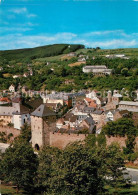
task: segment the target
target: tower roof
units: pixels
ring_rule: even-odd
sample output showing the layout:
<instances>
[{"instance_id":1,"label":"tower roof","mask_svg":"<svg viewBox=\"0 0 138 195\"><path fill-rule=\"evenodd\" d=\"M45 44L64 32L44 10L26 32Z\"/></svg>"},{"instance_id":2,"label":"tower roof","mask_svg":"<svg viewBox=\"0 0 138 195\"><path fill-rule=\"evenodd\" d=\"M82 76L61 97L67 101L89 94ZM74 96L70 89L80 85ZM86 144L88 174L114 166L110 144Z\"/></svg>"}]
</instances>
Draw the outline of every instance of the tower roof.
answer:
<instances>
[{"instance_id":1,"label":"tower roof","mask_svg":"<svg viewBox=\"0 0 138 195\"><path fill-rule=\"evenodd\" d=\"M43 118L43 117L48 116L52 116L56 115L55 112L54 112L47 107L46 106L45 104L41 104L35 111L30 114L33 116L35 116Z\"/></svg>"}]
</instances>

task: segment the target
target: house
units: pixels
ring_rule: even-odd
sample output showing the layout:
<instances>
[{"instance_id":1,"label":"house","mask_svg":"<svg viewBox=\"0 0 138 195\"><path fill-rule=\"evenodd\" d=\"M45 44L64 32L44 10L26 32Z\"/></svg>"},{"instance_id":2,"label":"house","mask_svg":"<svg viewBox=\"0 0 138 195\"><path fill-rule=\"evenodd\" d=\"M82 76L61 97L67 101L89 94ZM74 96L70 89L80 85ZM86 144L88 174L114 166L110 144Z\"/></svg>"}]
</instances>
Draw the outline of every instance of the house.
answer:
<instances>
[{"instance_id":1,"label":"house","mask_svg":"<svg viewBox=\"0 0 138 195\"><path fill-rule=\"evenodd\" d=\"M95 127L95 122L91 116L90 115L85 119L84 119L80 125L80 127L84 128L82 129L86 129L90 132L88 133L92 133L94 131Z\"/></svg>"},{"instance_id":2,"label":"house","mask_svg":"<svg viewBox=\"0 0 138 195\"><path fill-rule=\"evenodd\" d=\"M94 107L90 107L86 106L85 108L84 106L83 112L89 114L93 113L95 110L95 108Z\"/></svg>"},{"instance_id":3,"label":"house","mask_svg":"<svg viewBox=\"0 0 138 195\"><path fill-rule=\"evenodd\" d=\"M20 130L22 126L26 123L30 124L30 118L29 109L22 105L20 101L17 101L18 97L17 99L13 99L16 101L12 101L12 106L0 106L0 121L2 122L0 122L2 126L8 126L9 124L13 124L13 127Z\"/></svg>"},{"instance_id":4,"label":"house","mask_svg":"<svg viewBox=\"0 0 138 195\"><path fill-rule=\"evenodd\" d=\"M85 98L84 100L87 106L90 107L97 108L97 105L95 100L89 98Z\"/></svg>"},{"instance_id":5,"label":"house","mask_svg":"<svg viewBox=\"0 0 138 195\"><path fill-rule=\"evenodd\" d=\"M22 77L21 75L13 75L13 77L14 79Z\"/></svg>"},{"instance_id":6,"label":"house","mask_svg":"<svg viewBox=\"0 0 138 195\"><path fill-rule=\"evenodd\" d=\"M81 58L85 58L85 55L81 54L77 57Z\"/></svg>"},{"instance_id":7,"label":"house","mask_svg":"<svg viewBox=\"0 0 138 195\"><path fill-rule=\"evenodd\" d=\"M105 57L111 59L118 58L125 59L129 59L129 57L126 57L125 54L117 54L113 55L114 54L110 55L106 55Z\"/></svg>"},{"instance_id":8,"label":"house","mask_svg":"<svg viewBox=\"0 0 138 195\"><path fill-rule=\"evenodd\" d=\"M69 79L71 80L67 79L66 79L64 83L67 85L74 85L74 79Z\"/></svg>"},{"instance_id":9,"label":"house","mask_svg":"<svg viewBox=\"0 0 138 195\"><path fill-rule=\"evenodd\" d=\"M87 94L86 93L86 98L89 98L95 101L97 105L98 108L100 108L103 103L103 101L101 101L101 99L97 97L96 93L97 92L93 91L91 92Z\"/></svg>"},{"instance_id":10,"label":"house","mask_svg":"<svg viewBox=\"0 0 138 195\"><path fill-rule=\"evenodd\" d=\"M117 109L113 110L109 110L104 112L103 114L105 118L104 117L105 121L106 122L111 121L115 121L120 118L125 117L129 115L129 112L127 110L121 111Z\"/></svg>"},{"instance_id":11,"label":"house","mask_svg":"<svg viewBox=\"0 0 138 195\"><path fill-rule=\"evenodd\" d=\"M58 103L46 103L46 106L50 108L55 112L59 112L59 110L63 107L62 104Z\"/></svg>"},{"instance_id":12,"label":"house","mask_svg":"<svg viewBox=\"0 0 138 195\"><path fill-rule=\"evenodd\" d=\"M105 116L105 120L106 122L110 121L114 121L114 117L116 110L109 110L104 112Z\"/></svg>"},{"instance_id":13,"label":"house","mask_svg":"<svg viewBox=\"0 0 138 195\"><path fill-rule=\"evenodd\" d=\"M66 55L69 57L75 57L76 55L76 53L74 52L72 52Z\"/></svg>"},{"instance_id":14,"label":"house","mask_svg":"<svg viewBox=\"0 0 138 195\"><path fill-rule=\"evenodd\" d=\"M47 66L51 64L50 62L46 62L46 64Z\"/></svg>"},{"instance_id":15,"label":"house","mask_svg":"<svg viewBox=\"0 0 138 195\"><path fill-rule=\"evenodd\" d=\"M84 73L93 73L95 75L100 75L98 76L106 75L110 75L112 73L112 69L106 69L108 68L104 65L96 65L94 66L84 66L82 70Z\"/></svg>"},{"instance_id":16,"label":"house","mask_svg":"<svg viewBox=\"0 0 138 195\"><path fill-rule=\"evenodd\" d=\"M3 97L1 98L0 99L0 105L2 105L11 103L11 100L7 97Z\"/></svg>"},{"instance_id":17,"label":"house","mask_svg":"<svg viewBox=\"0 0 138 195\"><path fill-rule=\"evenodd\" d=\"M84 112L85 105L78 105L74 107L71 111L71 113L72 113L77 116L78 116L78 120L81 121L87 118L88 114L87 112Z\"/></svg>"},{"instance_id":18,"label":"house","mask_svg":"<svg viewBox=\"0 0 138 195\"><path fill-rule=\"evenodd\" d=\"M8 126L9 123L10 125L13 121L12 122L12 117L13 115L12 114L14 110L15 109L11 106L0 106L0 125L4 126Z\"/></svg>"},{"instance_id":19,"label":"house","mask_svg":"<svg viewBox=\"0 0 138 195\"><path fill-rule=\"evenodd\" d=\"M27 78L29 75L28 71L27 73L26 71L23 75L23 77Z\"/></svg>"},{"instance_id":20,"label":"house","mask_svg":"<svg viewBox=\"0 0 138 195\"><path fill-rule=\"evenodd\" d=\"M61 118L57 120L56 124L56 128L61 129L62 127L65 123L63 118Z\"/></svg>"},{"instance_id":21,"label":"house","mask_svg":"<svg viewBox=\"0 0 138 195\"><path fill-rule=\"evenodd\" d=\"M90 114L95 122L98 123L102 120L102 115L103 111L101 110L96 109L95 111L94 111Z\"/></svg>"},{"instance_id":22,"label":"house","mask_svg":"<svg viewBox=\"0 0 138 195\"><path fill-rule=\"evenodd\" d=\"M121 101L120 100L118 109L121 110L127 110L131 112L138 112L138 102L128 101Z\"/></svg>"},{"instance_id":23,"label":"house","mask_svg":"<svg viewBox=\"0 0 138 195\"><path fill-rule=\"evenodd\" d=\"M9 91L13 93L15 92L15 87L16 86L12 85L9 87Z\"/></svg>"},{"instance_id":24,"label":"house","mask_svg":"<svg viewBox=\"0 0 138 195\"><path fill-rule=\"evenodd\" d=\"M31 68L29 72L30 76L33 76L33 70Z\"/></svg>"},{"instance_id":25,"label":"house","mask_svg":"<svg viewBox=\"0 0 138 195\"><path fill-rule=\"evenodd\" d=\"M20 104L19 107L19 109L15 111L13 111L12 116L13 114L13 118L12 123L14 124L14 128L18 129L20 130L21 128L25 123L30 124L31 120L30 119L30 110L26 107Z\"/></svg>"},{"instance_id":26,"label":"house","mask_svg":"<svg viewBox=\"0 0 138 195\"><path fill-rule=\"evenodd\" d=\"M75 99L76 101L76 97L75 95L71 93L67 93L61 92L60 93L56 92L51 92L53 93L45 95L43 96L42 94L43 102L44 103L60 103L62 105L66 104L68 107L69 108L73 107L74 106L76 102Z\"/></svg>"},{"instance_id":27,"label":"house","mask_svg":"<svg viewBox=\"0 0 138 195\"><path fill-rule=\"evenodd\" d=\"M85 57L80 57L82 58L78 58L78 62L86 62L86 61Z\"/></svg>"},{"instance_id":28,"label":"house","mask_svg":"<svg viewBox=\"0 0 138 195\"><path fill-rule=\"evenodd\" d=\"M96 91L93 90L93 91L86 94L86 97L92 99L95 97L96 97Z\"/></svg>"}]
</instances>

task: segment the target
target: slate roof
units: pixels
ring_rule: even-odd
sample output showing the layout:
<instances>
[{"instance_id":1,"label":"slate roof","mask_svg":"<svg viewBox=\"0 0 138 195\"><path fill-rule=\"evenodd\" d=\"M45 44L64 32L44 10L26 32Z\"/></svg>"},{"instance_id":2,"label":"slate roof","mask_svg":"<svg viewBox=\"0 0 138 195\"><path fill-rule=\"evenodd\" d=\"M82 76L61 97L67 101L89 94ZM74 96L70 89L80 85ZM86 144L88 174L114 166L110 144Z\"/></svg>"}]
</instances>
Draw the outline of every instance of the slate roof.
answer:
<instances>
[{"instance_id":1,"label":"slate roof","mask_svg":"<svg viewBox=\"0 0 138 195\"><path fill-rule=\"evenodd\" d=\"M27 106L28 104L29 106L30 107L32 112L36 109L42 104L43 104L43 100L41 98L37 98L39 99L36 99L26 102Z\"/></svg>"},{"instance_id":2,"label":"slate roof","mask_svg":"<svg viewBox=\"0 0 138 195\"><path fill-rule=\"evenodd\" d=\"M92 113L95 114L96 114L100 115L104 112L101 110L96 110Z\"/></svg>"},{"instance_id":3,"label":"slate roof","mask_svg":"<svg viewBox=\"0 0 138 195\"><path fill-rule=\"evenodd\" d=\"M85 120L88 125L92 125L96 123L95 122L91 116L90 116L85 119Z\"/></svg>"},{"instance_id":4,"label":"slate roof","mask_svg":"<svg viewBox=\"0 0 138 195\"><path fill-rule=\"evenodd\" d=\"M31 110L27 107L21 104L20 103L20 108L19 106L20 111L16 111L16 113L14 110L13 114L15 115L28 114L30 111Z\"/></svg>"},{"instance_id":5,"label":"slate roof","mask_svg":"<svg viewBox=\"0 0 138 195\"><path fill-rule=\"evenodd\" d=\"M54 112L47 107L46 106L45 104L41 104L35 111L30 114L33 116L35 116L43 118L43 117L48 116L52 116L56 115L55 112Z\"/></svg>"},{"instance_id":6,"label":"slate roof","mask_svg":"<svg viewBox=\"0 0 138 195\"><path fill-rule=\"evenodd\" d=\"M13 110L14 112L14 108L12 107L0 106L0 115L3 116L12 116Z\"/></svg>"},{"instance_id":7,"label":"slate roof","mask_svg":"<svg viewBox=\"0 0 138 195\"><path fill-rule=\"evenodd\" d=\"M89 113L94 112L95 108L91 107L85 107L84 110L84 112Z\"/></svg>"}]
</instances>

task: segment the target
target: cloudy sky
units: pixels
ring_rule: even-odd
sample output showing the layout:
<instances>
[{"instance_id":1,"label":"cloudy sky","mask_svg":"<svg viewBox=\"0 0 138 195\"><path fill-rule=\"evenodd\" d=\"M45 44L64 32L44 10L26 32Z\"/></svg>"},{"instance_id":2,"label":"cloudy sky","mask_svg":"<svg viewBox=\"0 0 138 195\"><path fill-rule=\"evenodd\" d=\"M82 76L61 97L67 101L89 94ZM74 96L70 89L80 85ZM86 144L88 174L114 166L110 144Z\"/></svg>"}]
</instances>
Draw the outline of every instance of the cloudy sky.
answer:
<instances>
[{"instance_id":1,"label":"cloudy sky","mask_svg":"<svg viewBox=\"0 0 138 195\"><path fill-rule=\"evenodd\" d=\"M59 43L72 43L83 44L87 47L96 47L98 46L102 48L117 48L138 47L138 0L0 0L0 50L14 49L19 48L27 48L50 44Z\"/></svg>"}]
</instances>

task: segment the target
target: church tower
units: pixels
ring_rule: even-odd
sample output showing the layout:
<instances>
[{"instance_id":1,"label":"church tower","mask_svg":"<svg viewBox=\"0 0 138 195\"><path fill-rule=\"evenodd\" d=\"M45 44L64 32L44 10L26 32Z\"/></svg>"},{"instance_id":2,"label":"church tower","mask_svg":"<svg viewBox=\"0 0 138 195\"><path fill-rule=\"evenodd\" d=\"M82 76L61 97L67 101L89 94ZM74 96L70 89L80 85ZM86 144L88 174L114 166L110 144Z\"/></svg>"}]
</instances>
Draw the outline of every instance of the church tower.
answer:
<instances>
[{"instance_id":1,"label":"church tower","mask_svg":"<svg viewBox=\"0 0 138 195\"><path fill-rule=\"evenodd\" d=\"M108 101L108 103L111 103L112 101L112 92L110 91L108 91L108 97L107 95Z\"/></svg>"},{"instance_id":2,"label":"church tower","mask_svg":"<svg viewBox=\"0 0 138 195\"><path fill-rule=\"evenodd\" d=\"M56 114L47 107L46 106L45 104L41 104L35 111L31 113L31 124L32 142L32 147L37 149L38 150L45 145L49 145L50 143L50 132L55 130L56 124L55 126L56 118Z\"/></svg>"}]
</instances>

